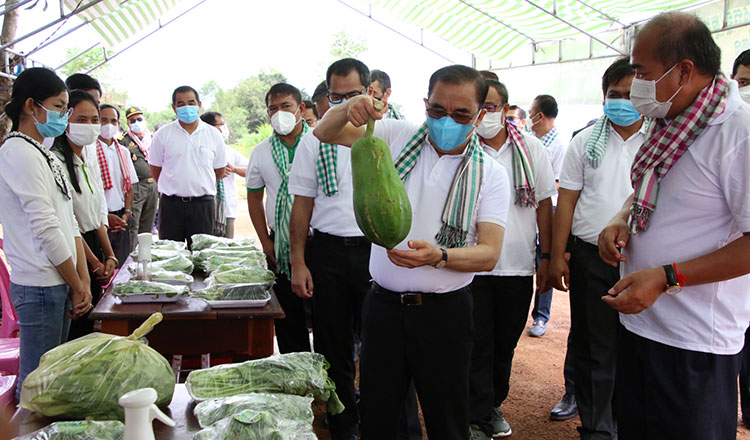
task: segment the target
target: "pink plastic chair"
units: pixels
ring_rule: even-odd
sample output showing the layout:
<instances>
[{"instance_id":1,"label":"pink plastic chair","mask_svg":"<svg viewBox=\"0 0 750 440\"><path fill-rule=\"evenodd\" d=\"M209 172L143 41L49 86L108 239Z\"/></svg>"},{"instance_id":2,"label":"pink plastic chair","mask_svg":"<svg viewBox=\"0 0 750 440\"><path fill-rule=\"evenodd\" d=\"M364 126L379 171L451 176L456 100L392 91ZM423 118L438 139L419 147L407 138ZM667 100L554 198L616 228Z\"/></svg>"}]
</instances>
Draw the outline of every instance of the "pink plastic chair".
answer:
<instances>
[{"instance_id":1,"label":"pink plastic chair","mask_svg":"<svg viewBox=\"0 0 750 440\"><path fill-rule=\"evenodd\" d=\"M10 279L9 273L5 264L4 261L0 260L0 296L2 300L2 318L0 328L0 339L5 338L17 338L19 331L18 319L14 308L10 299L9 289ZM0 237L0 250L3 250L3 241Z\"/></svg>"}]
</instances>

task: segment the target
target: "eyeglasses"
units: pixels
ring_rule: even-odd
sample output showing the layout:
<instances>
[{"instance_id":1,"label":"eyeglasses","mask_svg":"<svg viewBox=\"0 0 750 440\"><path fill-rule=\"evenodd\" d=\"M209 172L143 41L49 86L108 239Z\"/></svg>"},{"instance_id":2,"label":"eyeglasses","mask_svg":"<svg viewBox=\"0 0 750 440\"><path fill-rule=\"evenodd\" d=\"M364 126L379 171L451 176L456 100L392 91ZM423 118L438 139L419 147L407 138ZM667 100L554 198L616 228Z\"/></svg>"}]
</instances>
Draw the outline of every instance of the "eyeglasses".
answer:
<instances>
[{"instance_id":1,"label":"eyeglasses","mask_svg":"<svg viewBox=\"0 0 750 440\"><path fill-rule=\"evenodd\" d=\"M482 107L488 112L493 113L498 111L502 111L504 104L496 104L498 105L492 104L487 104Z\"/></svg>"},{"instance_id":2,"label":"eyeglasses","mask_svg":"<svg viewBox=\"0 0 750 440\"><path fill-rule=\"evenodd\" d=\"M347 100L360 95L366 93L366 90L361 90L359 91L354 91L348 92L344 94L331 93L331 92L327 93L327 96L330 103L334 104L338 104L342 103L345 99Z\"/></svg>"},{"instance_id":3,"label":"eyeglasses","mask_svg":"<svg viewBox=\"0 0 750 440\"><path fill-rule=\"evenodd\" d=\"M144 117L136 117L138 118L133 118L129 119L129 123L132 124L136 123L137 122L145 120L142 118Z\"/></svg>"},{"instance_id":4,"label":"eyeglasses","mask_svg":"<svg viewBox=\"0 0 750 440\"><path fill-rule=\"evenodd\" d=\"M65 115L69 116L73 112L73 108L65 108L65 109L58 111L59 115L61 118L67 116ZM33 101L42 108L46 110L47 111L54 112L57 110L51 110L46 108L42 103L38 101Z\"/></svg>"},{"instance_id":5,"label":"eyeglasses","mask_svg":"<svg viewBox=\"0 0 750 440\"><path fill-rule=\"evenodd\" d=\"M479 112L472 114L460 110L456 112L448 112L441 108L433 107L428 107L426 111L428 115L432 118L436 119L440 119L444 117L449 116L457 123L462 125L472 123L475 117Z\"/></svg>"}]
</instances>

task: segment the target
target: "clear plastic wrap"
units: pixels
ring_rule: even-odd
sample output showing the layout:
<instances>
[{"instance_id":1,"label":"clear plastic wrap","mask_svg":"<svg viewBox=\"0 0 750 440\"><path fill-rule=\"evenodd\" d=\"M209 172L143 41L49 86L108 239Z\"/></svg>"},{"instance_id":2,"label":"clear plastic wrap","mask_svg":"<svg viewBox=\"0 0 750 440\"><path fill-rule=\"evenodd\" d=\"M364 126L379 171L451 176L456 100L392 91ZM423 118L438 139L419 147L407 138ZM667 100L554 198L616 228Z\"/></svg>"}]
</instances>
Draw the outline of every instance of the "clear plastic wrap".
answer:
<instances>
[{"instance_id":1,"label":"clear plastic wrap","mask_svg":"<svg viewBox=\"0 0 750 440\"><path fill-rule=\"evenodd\" d=\"M257 250L245 251L208 249L204 249L193 253L192 258L193 262L198 269L208 272L211 272L223 264L230 263L236 263L240 260L245 260L246 265L253 264L259 266L264 266L266 262L264 253Z\"/></svg>"},{"instance_id":2,"label":"clear plastic wrap","mask_svg":"<svg viewBox=\"0 0 750 440\"><path fill-rule=\"evenodd\" d=\"M151 269L152 273L159 270L176 271L182 272L186 274L191 274L194 270L194 265L190 256L186 254L179 254L167 259L151 262ZM129 272L134 276L136 276L138 267L138 262L133 262L128 267Z\"/></svg>"},{"instance_id":3,"label":"clear plastic wrap","mask_svg":"<svg viewBox=\"0 0 750 440\"><path fill-rule=\"evenodd\" d=\"M187 245L185 241L181 242L170 240L157 240L159 239L153 241L151 247L152 251L157 250L174 251L187 250ZM136 261L139 253L139 246L140 245L136 244L135 248L130 255Z\"/></svg>"},{"instance_id":4,"label":"clear plastic wrap","mask_svg":"<svg viewBox=\"0 0 750 440\"><path fill-rule=\"evenodd\" d=\"M209 286L229 284L253 284L274 282L275 278L275 273L262 267L245 266L243 267L233 267L226 270L219 270L212 272L210 276L206 279L206 285Z\"/></svg>"},{"instance_id":5,"label":"clear plastic wrap","mask_svg":"<svg viewBox=\"0 0 750 440\"><path fill-rule=\"evenodd\" d=\"M218 246L225 247L250 247L254 248L254 238L231 239L207 234L195 234L191 236L192 243L191 248L194 252Z\"/></svg>"},{"instance_id":6,"label":"clear plastic wrap","mask_svg":"<svg viewBox=\"0 0 750 440\"><path fill-rule=\"evenodd\" d=\"M206 369L191 371L186 381L186 387L193 399L200 400L217 398L257 392L291 394L303 396L310 396L327 403L328 412L335 415L342 412L344 408L335 391L335 384L328 376L327 372L329 365L324 356L318 353L299 352L278 355L262 359L233 364L226 364Z\"/></svg>"},{"instance_id":7,"label":"clear plastic wrap","mask_svg":"<svg viewBox=\"0 0 750 440\"><path fill-rule=\"evenodd\" d=\"M55 422L39 430L29 434L17 437L13 440L122 440L124 437L124 423L117 421L76 421L70 422L67 421L63 422Z\"/></svg>"},{"instance_id":8,"label":"clear plastic wrap","mask_svg":"<svg viewBox=\"0 0 750 440\"><path fill-rule=\"evenodd\" d=\"M152 281L159 282L167 284L180 285L187 285L191 284L194 280L193 276L180 271L156 270L152 271L151 278Z\"/></svg>"},{"instance_id":9,"label":"clear plastic wrap","mask_svg":"<svg viewBox=\"0 0 750 440\"><path fill-rule=\"evenodd\" d=\"M260 411L247 410L220 420L213 425L200 431L194 435L193 440L314 440L318 439L312 431L312 425L301 421L279 419L266 412Z\"/></svg>"},{"instance_id":10,"label":"clear plastic wrap","mask_svg":"<svg viewBox=\"0 0 750 440\"><path fill-rule=\"evenodd\" d=\"M309 424L313 424L314 416L311 406L313 397L284 394L256 393L249 393L224 398L212 399L201 402L194 408L193 412L201 427L210 426L220 420L234 415L246 410L251 410L261 412L266 412L277 418L301 421Z\"/></svg>"},{"instance_id":11,"label":"clear plastic wrap","mask_svg":"<svg viewBox=\"0 0 750 440\"><path fill-rule=\"evenodd\" d=\"M187 286L177 286L160 282L152 281L131 280L126 282L115 285L113 292L115 295L124 296L135 294L163 294L168 297L172 297L189 293L189 290Z\"/></svg>"},{"instance_id":12,"label":"clear plastic wrap","mask_svg":"<svg viewBox=\"0 0 750 440\"><path fill-rule=\"evenodd\" d=\"M155 313L128 337L97 333L93 333L61 345L49 351L42 356L38 367L27 376L22 387L19 406L49 417L75 419L91 418L97 420L118 419L123 421L124 413L117 400L124 394L137 389L150 387L157 391L157 406L166 407L171 401L175 386L175 377L169 362L160 354L148 346L141 338L163 319L161 313Z\"/></svg>"}]
</instances>

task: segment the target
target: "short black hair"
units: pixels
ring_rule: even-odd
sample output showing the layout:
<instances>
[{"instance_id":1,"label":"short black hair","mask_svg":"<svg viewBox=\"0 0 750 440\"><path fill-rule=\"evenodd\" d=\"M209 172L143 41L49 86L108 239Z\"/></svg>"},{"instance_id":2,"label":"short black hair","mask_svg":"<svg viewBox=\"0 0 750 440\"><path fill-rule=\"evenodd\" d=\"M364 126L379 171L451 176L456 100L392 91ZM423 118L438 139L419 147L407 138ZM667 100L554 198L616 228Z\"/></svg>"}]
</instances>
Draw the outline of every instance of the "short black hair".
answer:
<instances>
[{"instance_id":1,"label":"short black hair","mask_svg":"<svg viewBox=\"0 0 750 440\"><path fill-rule=\"evenodd\" d=\"M480 108L483 106L488 90L488 84L478 71L470 67L456 64L439 69L432 74L429 81L428 92L428 98L430 97L436 83L441 82L451 84L456 84L473 83L476 89L476 100Z\"/></svg>"},{"instance_id":2,"label":"short black hair","mask_svg":"<svg viewBox=\"0 0 750 440\"><path fill-rule=\"evenodd\" d=\"M4 107L5 113L12 122L12 131L18 130L22 109L28 98L32 98L35 102L40 103L49 98L58 95L66 90L66 86L62 79L58 77L54 71L46 68L28 68L20 73L13 83L11 95L11 99Z\"/></svg>"},{"instance_id":3,"label":"short black hair","mask_svg":"<svg viewBox=\"0 0 750 440\"><path fill-rule=\"evenodd\" d=\"M489 70L483 70L479 72L482 77L489 80L499 81L499 77L496 73Z\"/></svg>"},{"instance_id":4,"label":"short black hair","mask_svg":"<svg viewBox=\"0 0 750 440\"><path fill-rule=\"evenodd\" d=\"M327 99L328 87L326 81L322 81L315 89L311 99L313 102L317 102L321 100L322 99Z\"/></svg>"},{"instance_id":5,"label":"short black hair","mask_svg":"<svg viewBox=\"0 0 750 440\"><path fill-rule=\"evenodd\" d=\"M732 76L736 76L740 65L750 66L750 48L744 51L735 59L733 67Z\"/></svg>"},{"instance_id":6,"label":"short black hair","mask_svg":"<svg viewBox=\"0 0 750 440\"><path fill-rule=\"evenodd\" d=\"M185 85L183 86L178 87L173 91L172 98L172 103L175 104L176 102L176 95L179 93L193 92L197 101L200 102L200 99L199 94L194 88L190 86Z\"/></svg>"},{"instance_id":7,"label":"short black hair","mask_svg":"<svg viewBox=\"0 0 750 440\"><path fill-rule=\"evenodd\" d=\"M526 111L521 107L517 105L514 104L509 106L509 110L519 110L519 118L522 119L526 119L527 115Z\"/></svg>"},{"instance_id":8,"label":"short black hair","mask_svg":"<svg viewBox=\"0 0 750 440\"><path fill-rule=\"evenodd\" d=\"M200 119L204 122L210 125L215 126L216 126L217 120L219 117L223 117L221 113L213 111L208 111L210 112L204 112L204 113L200 115Z\"/></svg>"},{"instance_id":9,"label":"short black hair","mask_svg":"<svg viewBox=\"0 0 750 440\"><path fill-rule=\"evenodd\" d=\"M79 73L75 73L67 78L65 82L66 85L69 90L84 90L86 91L96 89L100 95L104 94L102 88L98 80L94 78L87 74Z\"/></svg>"},{"instance_id":10,"label":"short black hair","mask_svg":"<svg viewBox=\"0 0 750 440\"><path fill-rule=\"evenodd\" d=\"M647 30L654 29L659 35L654 46L652 56L656 59L668 65L674 65L685 59L692 60L699 72L708 75L716 75L720 72L721 52L706 24L695 15L674 11L662 13L654 17L644 26L639 35Z\"/></svg>"},{"instance_id":11,"label":"short black hair","mask_svg":"<svg viewBox=\"0 0 750 440\"><path fill-rule=\"evenodd\" d=\"M312 109L313 112L316 118L320 118L319 117L317 110L315 106L311 100L304 100L303 102L307 110L308 109Z\"/></svg>"},{"instance_id":12,"label":"short black hair","mask_svg":"<svg viewBox=\"0 0 750 440\"><path fill-rule=\"evenodd\" d=\"M267 108L269 104L269 98L280 96L292 96L292 97L298 105L302 102L302 98L300 90L293 86L287 83L277 83L270 88L265 96L265 103Z\"/></svg>"},{"instance_id":13,"label":"short black hair","mask_svg":"<svg viewBox=\"0 0 750 440\"><path fill-rule=\"evenodd\" d=\"M353 58L344 58L335 62L328 67L326 75L326 85L330 90L331 78L332 75L341 76L348 76L352 71L356 71L360 77L360 82L364 88L369 88L370 84L371 84L369 68L365 64L358 60Z\"/></svg>"},{"instance_id":14,"label":"short black hair","mask_svg":"<svg viewBox=\"0 0 750 440\"><path fill-rule=\"evenodd\" d=\"M549 118L556 118L558 114L558 106L555 98L550 95L538 95L534 100L537 104L540 112Z\"/></svg>"},{"instance_id":15,"label":"short black hair","mask_svg":"<svg viewBox=\"0 0 750 440\"><path fill-rule=\"evenodd\" d=\"M100 114L102 110L109 108L113 109L116 113L118 121L119 121L120 117L120 112L118 108L116 106L108 104L103 104L99 106Z\"/></svg>"},{"instance_id":16,"label":"short black hair","mask_svg":"<svg viewBox=\"0 0 750 440\"><path fill-rule=\"evenodd\" d=\"M498 81L489 79L485 79L488 86L494 88L498 93L502 99L502 105L508 104L509 100L509 96L507 88L504 84Z\"/></svg>"},{"instance_id":17,"label":"short black hair","mask_svg":"<svg viewBox=\"0 0 750 440\"><path fill-rule=\"evenodd\" d=\"M602 78L602 87L603 93L606 97L608 88L623 79L629 76L635 75L635 70L627 57L623 57L618 59L607 68Z\"/></svg>"},{"instance_id":18,"label":"short black hair","mask_svg":"<svg viewBox=\"0 0 750 440\"><path fill-rule=\"evenodd\" d=\"M378 80L379 85L384 92L391 87L391 82L390 78L388 74L381 70L372 70L370 77L370 84Z\"/></svg>"}]
</instances>

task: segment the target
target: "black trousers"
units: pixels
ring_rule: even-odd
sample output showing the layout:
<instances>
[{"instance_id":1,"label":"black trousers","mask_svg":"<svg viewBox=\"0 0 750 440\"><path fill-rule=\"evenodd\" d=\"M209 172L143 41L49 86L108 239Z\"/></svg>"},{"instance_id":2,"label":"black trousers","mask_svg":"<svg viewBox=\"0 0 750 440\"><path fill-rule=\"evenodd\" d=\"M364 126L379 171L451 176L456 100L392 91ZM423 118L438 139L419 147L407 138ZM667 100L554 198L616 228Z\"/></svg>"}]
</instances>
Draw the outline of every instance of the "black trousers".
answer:
<instances>
[{"instance_id":1,"label":"black trousers","mask_svg":"<svg viewBox=\"0 0 750 440\"><path fill-rule=\"evenodd\" d=\"M285 275L278 273L276 276L276 283L274 287L274 291L285 313L285 318L274 320L275 331L280 353L302 352L303 351L310 352L310 346L309 335L307 327L303 300L293 293L290 281Z\"/></svg>"},{"instance_id":2,"label":"black trousers","mask_svg":"<svg viewBox=\"0 0 750 440\"><path fill-rule=\"evenodd\" d=\"M118 270L122 266L129 255L131 251L130 233L128 227L123 231L117 231L115 232L108 230L107 234L115 256L119 262L117 266ZM110 212L108 213L116 215L121 218L124 214L124 209L118 211ZM98 237L95 242L99 242Z\"/></svg>"},{"instance_id":3,"label":"black trousers","mask_svg":"<svg viewBox=\"0 0 750 440\"><path fill-rule=\"evenodd\" d=\"M365 301L362 318L362 352L360 360L361 386L362 438L366 440L395 439L399 430L402 405L412 379L422 407L429 440L468 440L469 418L469 366L471 357L473 325L471 292L468 287L447 294L418 306L401 305L398 294L384 292L374 284Z\"/></svg>"},{"instance_id":4,"label":"black trousers","mask_svg":"<svg viewBox=\"0 0 750 440\"><path fill-rule=\"evenodd\" d=\"M90 311L84 315L75 320L71 320L70 329L68 335L68 341L87 335L93 332L94 321L88 318ZM89 247L94 255L101 261L103 260L103 255L99 238L98 238L96 229L82 234L83 239ZM96 275L89 266L90 288L92 296L92 305L96 305L101 297L102 287L96 277Z\"/></svg>"},{"instance_id":5,"label":"black trousers","mask_svg":"<svg viewBox=\"0 0 750 440\"><path fill-rule=\"evenodd\" d=\"M616 405L620 440L724 440L736 438L737 420L737 376L740 367L741 355L718 355L675 348L641 337L620 326L618 357Z\"/></svg>"},{"instance_id":6,"label":"black trousers","mask_svg":"<svg viewBox=\"0 0 750 440\"><path fill-rule=\"evenodd\" d=\"M354 333L361 318L363 300L369 288L369 271L370 243L363 238L346 239L316 231L309 243L309 266L313 280L313 330L315 351L324 355L330 364L329 375L336 385L336 391L345 407L344 413L337 415L329 415L328 419L332 440L348 439L357 432L359 417L357 408L355 382L356 368L354 358Z\"/></svg>"},{"instance_id":7,"label":"black trousers","mask_svg":"<svg viewBox=\"0 0 750 440\"><path fill-rule=\"evenodd\" d=\"M619 325L619 317L617 312L600 299L619 279L619 272L617 268L607 265L600 257L596 246L576 238L571 251L570 278L571 330L573 336L576 400L582 425L578 429L583 440L608 440L617 438L617 430L612 403L615 379L617 330Z\"/></svg>"},{"instance_id":8,"label":"black trousers","mask_svg":"<svg viewBox=\"0 0 750 440\"><path fill-rule=\"evenodd\" d=\"M470 389L471 423L476 425L487 435L492 436L491 416L493 407L499 407L508 396L514 350L525 327L534 291L532 276L476 276L471 286L473 299L474 345L471 358Z\"/></svg>"},{"instance_id":9,"label":"black trousers","mask_svg":"<svg viewBox=\"0 0 750 440\"><path fill-rule=\"evenodd\" d=\"M194 198L184 198L162 195L159 204L159 238L177 241L186 241L189 248L192 244L191 235L200 233L212 234L214 222L214 199L211 195Z\"/></svg>"},{"instance_id":10,"label":"black trousers","mask_svg":"<svg viewBox=\"0 0 750 440\"><path fill-rule=\"evenodd\" d=\"M750 338L750 326L745 333L745 344L742 352L742 360L739 378L740 388L740 398L743 421L750 421L750 344L747 343Z\"/></svg>"}]
</instances>

